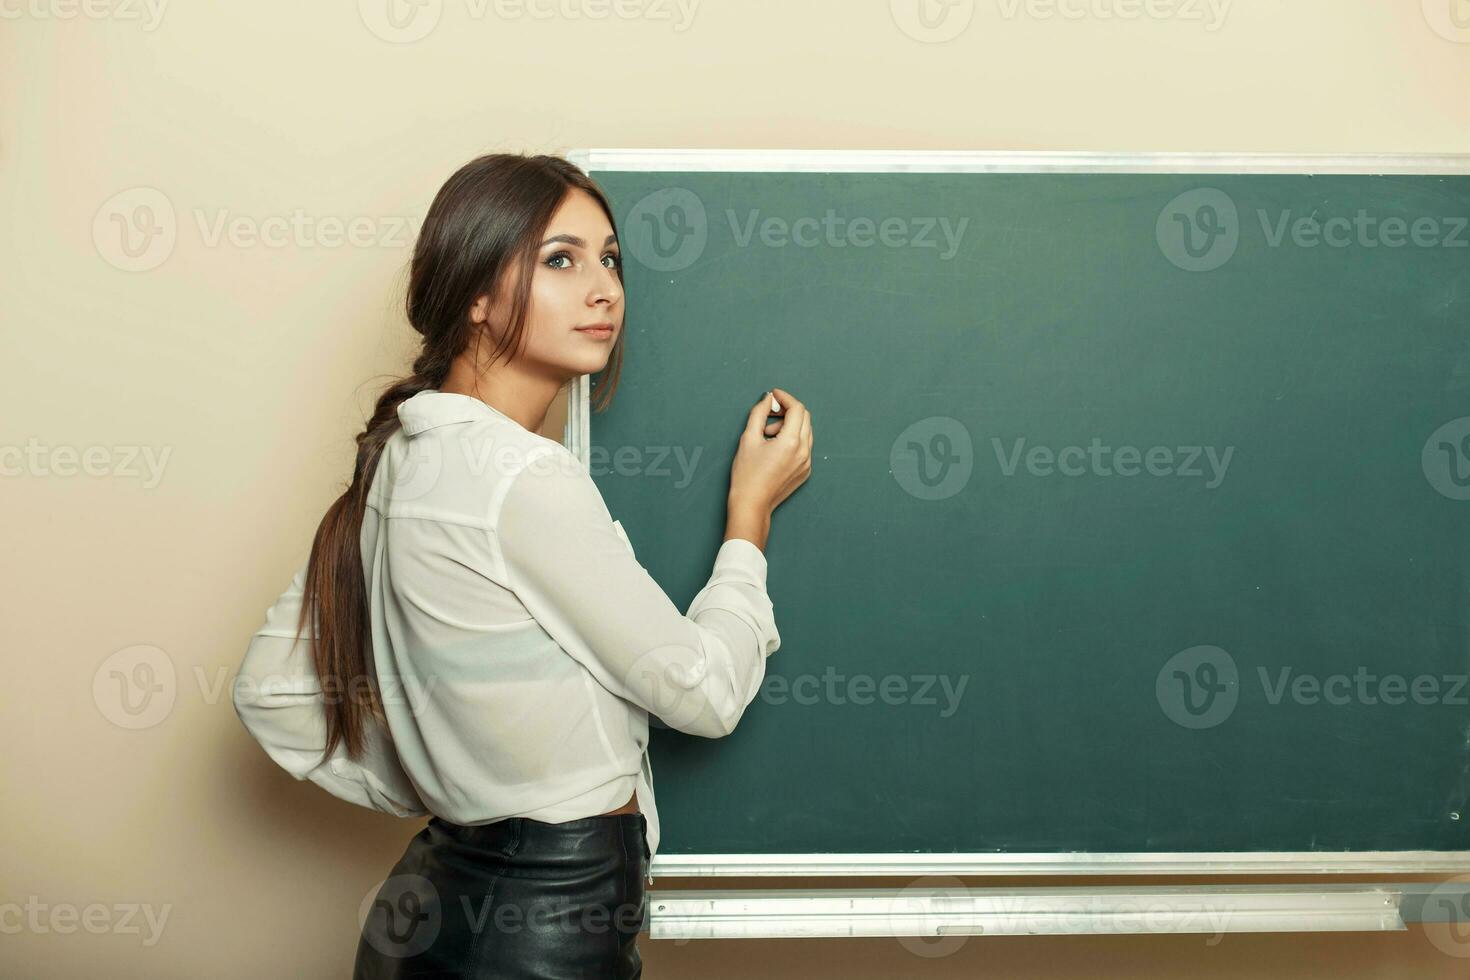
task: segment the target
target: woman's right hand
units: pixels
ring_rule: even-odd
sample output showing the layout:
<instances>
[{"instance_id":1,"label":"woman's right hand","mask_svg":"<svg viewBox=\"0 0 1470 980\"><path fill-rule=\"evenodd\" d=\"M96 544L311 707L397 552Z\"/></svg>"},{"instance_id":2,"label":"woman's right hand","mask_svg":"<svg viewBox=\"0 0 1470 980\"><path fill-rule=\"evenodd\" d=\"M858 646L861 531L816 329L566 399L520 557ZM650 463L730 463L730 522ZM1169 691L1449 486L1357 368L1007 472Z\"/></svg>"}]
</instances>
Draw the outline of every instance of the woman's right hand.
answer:
<instances>
[{"instance_id":1,"label":"woman's right hand","mask_svg":"<svg viewBox=\"0 0 1470 980\"><path fill-rule=\"evenodd\" d=\"M730 507L749 507L768 515L809 477L811 470L812 427L810 414L803 403L782 389L774 388L751 409L732 464L729 494ZM770 402L773 394L781 408L781 418L767 425L766 417L773 412ZM768 429L776 434L770 438L765 434Z\"/></svg>"}]
</instances>

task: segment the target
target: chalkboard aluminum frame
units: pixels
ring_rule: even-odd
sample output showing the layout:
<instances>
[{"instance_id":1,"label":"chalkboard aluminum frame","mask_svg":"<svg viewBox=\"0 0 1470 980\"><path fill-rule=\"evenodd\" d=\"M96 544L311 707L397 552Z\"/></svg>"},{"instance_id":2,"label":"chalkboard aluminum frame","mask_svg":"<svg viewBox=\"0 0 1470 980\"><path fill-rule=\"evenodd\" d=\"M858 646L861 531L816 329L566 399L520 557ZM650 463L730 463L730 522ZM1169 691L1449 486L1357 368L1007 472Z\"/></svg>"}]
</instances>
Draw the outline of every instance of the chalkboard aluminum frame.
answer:
<instances>
[{"instance_id":1,"label":"chalkboard aluminum frame","mask_svg":"<svg viewBox=\"0 0 1470 980\"><path fill-rule=\"evenodd\" d=\"M626 171L767 172L1049 173L1395 174L1470 175L1470 155L1381 154L1291 155L1245 153L1165 153L1131 154L1064 152L716 149L574 149L565 157L590 174ZM1153 852L771 854L685 854L656 856L653 871L658 876L794 876L803 877L944 875L1108 875L1375 874L1470 873L1470 851L1404 851L1314 852ZM586 464L590 463L590 376L584 374L571 387L563 442Z\"/></svg>"}]
</instances>

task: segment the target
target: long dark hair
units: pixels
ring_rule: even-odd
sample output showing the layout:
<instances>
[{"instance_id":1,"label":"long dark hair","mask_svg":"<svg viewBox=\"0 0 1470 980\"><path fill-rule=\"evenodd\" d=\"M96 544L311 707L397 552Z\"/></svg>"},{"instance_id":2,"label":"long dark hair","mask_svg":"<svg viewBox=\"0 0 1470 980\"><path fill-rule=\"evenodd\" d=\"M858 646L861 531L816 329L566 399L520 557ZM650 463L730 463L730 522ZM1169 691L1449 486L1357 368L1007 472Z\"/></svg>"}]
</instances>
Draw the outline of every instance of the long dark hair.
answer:
<instances>
[{"instance_id":1,"label":"long dark hair","mask_svg":"<svg viewBox=\"0 0 1470 980\"><path fill-rule=\"evenodd\" d=\"M356 464L350 485L326 512L314 536L297 630L300 636L315 611L314 663L324 691L327 734L324 760L344 741L350 758L359 756L365 746L365 716L386 722L374 677L369 677L364 647L372 641L360 543L367 496L385 443L400 427L396 408L415 393L441 386L454 360L474 338L476 365L481 334L468 316L476 298L487 293L494 299L502 279L518 262L520 277L510 306L509 327L493 353L491 363L508 351L519 351L529 309L530 290L540 241L555 211L573 189L585 191L600 204L616 234L616 221L604 194L581 169L558 156L489 153L465 164L442 185L428 210L414 248L406 297L407 320L423 340L409 375L391 384L381 393L372 416L357 440ZM597 412L608 406L620 372L624 334L620 332L600 381Z\"/></svg>"}]
</instances>

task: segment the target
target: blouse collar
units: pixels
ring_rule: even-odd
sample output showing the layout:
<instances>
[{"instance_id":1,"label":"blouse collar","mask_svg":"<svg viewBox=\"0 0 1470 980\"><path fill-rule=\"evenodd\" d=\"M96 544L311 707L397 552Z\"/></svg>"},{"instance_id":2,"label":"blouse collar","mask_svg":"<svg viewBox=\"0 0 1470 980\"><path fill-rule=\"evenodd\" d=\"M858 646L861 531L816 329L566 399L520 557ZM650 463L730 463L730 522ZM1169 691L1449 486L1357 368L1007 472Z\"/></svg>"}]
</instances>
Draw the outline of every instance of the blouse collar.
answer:
<instances>
[{"instance_id":1,"label":"blouse collar","mask_svg":"<svg viewBox=\"0 0 1470 980\"><path fill-rule=\"evenodd\" d=\"M474 396L451 392L445 392L430 388L420 391L398 405L397 414L405 433L411 436L427 429L441 425L472 421L484 418L498 418L517 424L513 419Z\"/></svg>"}]
</instances>

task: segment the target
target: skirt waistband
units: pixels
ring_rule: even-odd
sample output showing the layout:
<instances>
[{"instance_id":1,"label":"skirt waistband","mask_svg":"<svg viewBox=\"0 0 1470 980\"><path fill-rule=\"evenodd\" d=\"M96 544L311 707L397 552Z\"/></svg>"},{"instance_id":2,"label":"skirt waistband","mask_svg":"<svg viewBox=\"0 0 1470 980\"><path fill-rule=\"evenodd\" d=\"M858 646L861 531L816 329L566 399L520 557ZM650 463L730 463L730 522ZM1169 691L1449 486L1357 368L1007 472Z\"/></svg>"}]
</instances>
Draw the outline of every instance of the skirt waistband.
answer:
<instances>
[{"instance_id":1,"label":"skirt waistband","mask_svg":"<svg viewBox=\"0 0 1470 980\"><path fill-rule=\"evenodd\" d=\"M483 824L461 825L433 816L428 823L441 833L469 845L499 849L511 842L517 849L546 845L564 846L569 838L594 838L606 835L625 835L632 833L639 835L646 851L647 817L641 812L606 814L553 823L527 817L511 817Z\"/></svg>"}]
</instances>

